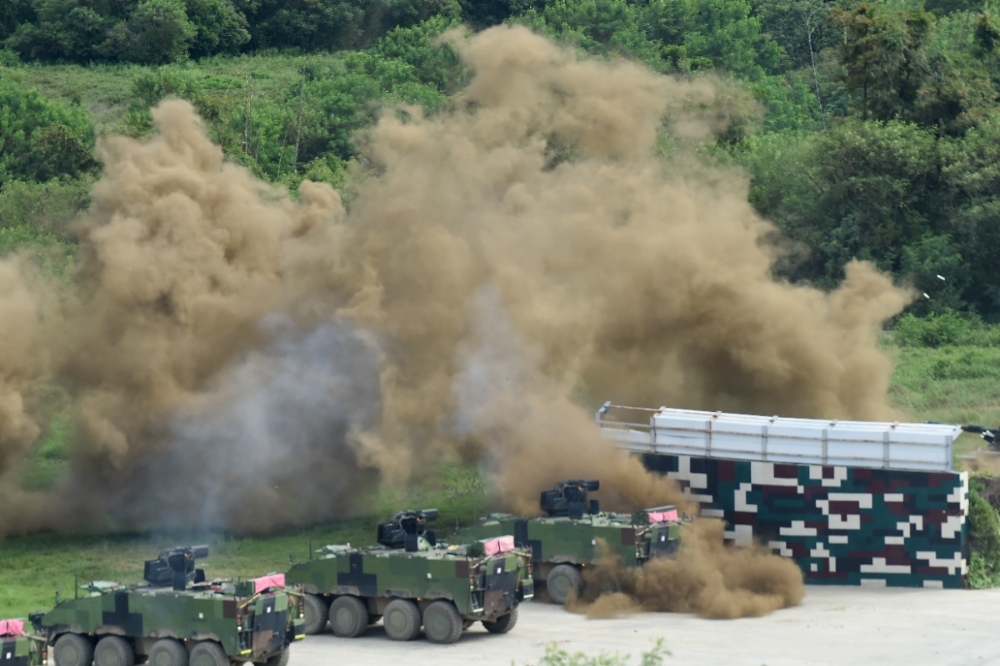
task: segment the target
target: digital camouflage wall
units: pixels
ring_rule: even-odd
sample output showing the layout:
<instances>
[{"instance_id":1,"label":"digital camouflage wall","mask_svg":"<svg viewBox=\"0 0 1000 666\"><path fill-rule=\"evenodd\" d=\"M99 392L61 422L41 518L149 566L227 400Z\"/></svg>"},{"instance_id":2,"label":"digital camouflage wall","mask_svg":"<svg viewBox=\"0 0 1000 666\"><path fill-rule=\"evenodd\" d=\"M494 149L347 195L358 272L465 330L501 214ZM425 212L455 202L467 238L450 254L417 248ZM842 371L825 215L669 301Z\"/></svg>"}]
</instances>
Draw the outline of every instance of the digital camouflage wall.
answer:
<instances>
[{"instance_id":1,"label":"digital camouflage wall","mask_svg":"<svg viewBox=\"0 0 1000 666\"><path fill-rule=\"evenodd\" d=\"M778 553L796 560L809 584L879 585L960 588L967 570L968 473L923 472L739 461L671 455L644 454L645 467L676 479L701 507L701 515L723 518L727 524L726 535L740 545L758 538Z\"/></svg>"}]
</instances>

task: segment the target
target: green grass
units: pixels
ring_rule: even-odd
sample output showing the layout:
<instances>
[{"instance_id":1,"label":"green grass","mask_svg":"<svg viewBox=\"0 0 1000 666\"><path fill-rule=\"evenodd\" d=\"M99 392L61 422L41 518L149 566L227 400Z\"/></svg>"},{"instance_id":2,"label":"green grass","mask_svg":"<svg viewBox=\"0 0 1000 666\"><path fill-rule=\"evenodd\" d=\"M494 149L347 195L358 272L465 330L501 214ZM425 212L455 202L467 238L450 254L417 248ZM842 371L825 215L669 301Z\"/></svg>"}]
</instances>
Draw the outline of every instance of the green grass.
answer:
<instances>
[{"instance_id":1,"label":"green grass","mask_svg":"<svg viewBox=\"0 0 1000 666\"><path fill-rule=\"evenodd\" d=\"M935 348L889 348L895 357L895 367L889 392L892 402L913 420L993 426L1000 426L1000 347L947 346ZM954 451L957 467L963 467L963 457L988 446L977 434L965 433L956 442Z\"/></svg>"},{"instance_id":2,"label":"green grass","mask_svg":"<svg viewBox=\"0 0 1000 666\"><path fill-rule=\"evenodd\" d=\"M133 83L141 74L151 72L168 72L189 79L207 96L219 104L242 102L246 94L245 89L249 85L255 97L274 100L282 99L301 80L303 64L323 66L342 60L343 54L317 53L306 56L282 54L223 56L161 67L137 65L76 65L24 64L14 67L0 67L0 75L10 77L26 86L36 88L46 97L69 105L80 104L93 116L96 135L111 133L129 133L127 114L133 95Z\"/></svg>"},{"instance_id":3,"label":"green grass","mask_svg":"<svg viewBox=\"0 0 1000 666\"><path fill-rule=\"evenodd\" d=\"M64 598L74 595L74 584L95 580L141 581L143 561L152 558L164 547L208 543L211 554L203 565L209 577L254 576L273 571L284 572L293 558L297 561L308 559L310 539L314 549L330 543L350 543L354 545L374 545L376 524L394 512L406 508L435 506L441 514L434 528L441 535L451 534L457 522L466 525L473 523L475 511L481 510L483 484L475 469L449 466L418 486L406 489L384 489L373 498L369 516L287 531L266 537L239 538L220 533L114 534L65 535L48 533L8 539L0 544L0 617L26 617L30 611L51 609L58 590ZM42 445L34 451L35 457L42 457L52 449Z\"/></svg>"},{"instance_id":4,"label":"green grass","mask_svg":"<svg viewBox=\"0 0 1000 666\"><path fill-rule=\"evenodd\" d=\"M143 561L156 555L160 548L180 544L209 543L212 553L206 563L209 576L245 576L287 569L290 555L300 560L307 557L310 538L315 549L328 543L372 544L376 523L398 509L417 506L437 506L441 511L437 531L447 534L457 521L470 525L475 511L483 512L485 490L482 478L473 469L446 467L435 477L412 489L381 490L371 504L371 515L260 538L237 538L220 533L198 534L71 535L43 534L10 539L0 544L0 614L23 616L32 610L50 608L57 588L64 596L73 594L74 573L81 583L95 579L140 580ZM897 360L890 393L894 403L915 419L1000 425L1000 349L985 347L943 347L939 348L889 348ZM57 411L42 437L29 452L22 476L22 488L38 490L49 487L67 465L73 424L68 410ZM960 454L985 445L977 436L966 434L960 439L955 451Z\"/></svg>"}]
</instances>

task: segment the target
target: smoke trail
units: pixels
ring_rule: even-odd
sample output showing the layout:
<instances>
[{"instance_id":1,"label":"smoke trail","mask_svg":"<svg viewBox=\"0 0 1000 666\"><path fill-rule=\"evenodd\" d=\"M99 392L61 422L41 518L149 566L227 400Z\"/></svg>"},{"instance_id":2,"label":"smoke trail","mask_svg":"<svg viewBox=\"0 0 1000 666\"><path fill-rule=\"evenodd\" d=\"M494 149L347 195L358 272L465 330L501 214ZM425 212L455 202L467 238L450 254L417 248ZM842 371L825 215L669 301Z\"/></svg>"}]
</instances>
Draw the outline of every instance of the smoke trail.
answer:
<instances>
[{"instance_id":1,"label":"smoke trail","mask_svg":"<svg viewBox=\"0 0 1000 666\"><path fill-rule=\"evenodd\" d=\"M470 85L432 118L413 108L385 115L363 140L377 174L364 184L348 214L332 187L304 182L296 198L255 180L247 170L224 161L189 104L171 99L152 111L157 133L146 141L110 136L99 147L105 170L78 228L81 240L77 286L65 291L28 279L17 260L0 260L0 328L6 344L0 355L0 489L0 533L112 521L121 526L218 525L253 531L345 515L356 490L375 480L403 483L447 461L481 461L510 507L533 510L538 490L565 476L599 475L607 504L621 508L677 498L675 489L600 441L586 405L615 401L807 416L871 418L891 415L885 396L890 367L874 345L880 322L900 309L909 297L866 263L851 263L844 286L832 293L772 281L772 227L752 212L743 175L706 167L694 157L696 143L744 112L735 97L717 98L715 82L666 79L632 63L583 60L521 27L497 27L471 37L448 37L473 73ZM77 432L71 475L43 499L16 491L16 466L46 417L31 392L43 382L55 382L73 397ZM665 131L678 147L670 159L654 157L654 147ZM276 312L284 318L277 330L260 324ZM253 520L239 510L249 496Z\"/></svg>"}]
</instances>

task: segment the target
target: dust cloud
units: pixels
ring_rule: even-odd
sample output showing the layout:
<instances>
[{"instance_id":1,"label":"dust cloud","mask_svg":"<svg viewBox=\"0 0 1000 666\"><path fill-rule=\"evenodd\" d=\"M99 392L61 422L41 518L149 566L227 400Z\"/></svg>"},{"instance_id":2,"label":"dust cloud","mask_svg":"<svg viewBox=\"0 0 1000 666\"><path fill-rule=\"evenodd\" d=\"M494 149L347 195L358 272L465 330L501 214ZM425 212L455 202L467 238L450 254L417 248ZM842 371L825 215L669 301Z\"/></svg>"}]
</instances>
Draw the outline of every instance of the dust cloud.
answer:
<instances>
[{"instance_id":1,"label":"dust cloud","mask_svg":"<svg viewBox=\"0 0 1000 666\"><path fill-rule=\"evenodd\" d=\"M0 535L42 529L218 527L249 533L350 515L362 509L364 491L378 483L405 484L445 462L477 462L490 476L500 501L518 512L537 512L537 492L568 476L601 478L604 505L623 510L684 500L676 487L602 441L589 410L604 401L832 418L891 417L886 398L890 365L874 344L881 322L899 311L910 297L867 263L851 263L843 287L828 293L772 280L774 229L748 205L746 176L705 166L695 155L698 144L752 111L710 79L669 79L632 63L584 60L521 27L497 27L469 37L455 32L447 36L473 74L468 86L434 116L412 107L390 110L359 140L374 170L347 211L331 187L304 181L296 196L256 180L247 170L224 160L189 103L168 99L152 111L157 133L144 140L108 136L99 146L104 170L79 229L78 273L72 286L45 282L16 258L0 260L0 493ZM74 422L71 471L48 493L19 491L18 466L52 416L41 386L67 395Z\"/></svg>"},{"instance_id":2,"label":"dust cloud","mask_svg":"<svg viewBox=\"0 0 1000 666\"><path fill-rule=\"evenodd\" d=\"M567 608L594 618L611 618L642 611L694 613L706 618L723 619L764 615L776 610L797 605L805 594L802 572L794 562L774 555L764 546L737 547L724 544L724 523L718 519L700 518L692 523L683 525L681 545L676 558L655 558L639 569L622 569L605 548L600 566L585 570L582 594L568 601Z\"/></svg>"}]
</instances>

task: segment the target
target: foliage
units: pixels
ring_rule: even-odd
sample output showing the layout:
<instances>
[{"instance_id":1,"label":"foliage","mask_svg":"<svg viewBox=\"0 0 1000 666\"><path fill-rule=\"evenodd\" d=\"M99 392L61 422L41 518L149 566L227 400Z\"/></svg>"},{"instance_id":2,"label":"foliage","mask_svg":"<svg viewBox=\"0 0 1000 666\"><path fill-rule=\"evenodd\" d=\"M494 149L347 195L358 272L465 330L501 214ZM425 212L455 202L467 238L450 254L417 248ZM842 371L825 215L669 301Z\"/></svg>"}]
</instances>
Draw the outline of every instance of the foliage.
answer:
<instances>
[{"instance_id":1,"label":"foliage","mask_svg":"<svg viewBox=\"0 0 1000 666\"><path fill-rule=\"evenodd\" d=\"M985 325L978 317L962 316L950 310L946 310L941 313L924 317L917 317L912 314L908 314L901 318L896 325L893 338L899 346L916 347L968 346L983 347L1000 347L1000 327Z\"/></svg>"},{"instance_id":2,"label":"foliage","mask_svg":"<svg viewBox=\"0 0 1000 666\"><path fill-rule=\"evenodd\" d=\"M61 176L74 177L94 170L97 164L92 155L94 137L87 113L80 107L67 107L43 98L36 89L26 87L0 73L0 185L17 178L44 181Z\"/></svg>"},{"instance_id":3,"label":"foliage","mask_svg":"<svg viewBox=\"0 0 1000 666\"><path fill-rule=\"evenodd\" d=\"M76 245L69 230L70 222L88 203L91 181L87 179L81 181L55 180L44 183L30 183L18 181L7 181L0 189L0 256L16 251L22 255L30 255L45 274L64 280L70 280L76 253Z\"/></svg>"},{"instance_id":4,"label":"foliage","mask_svg":"<svg viewBox=\"0 0 1000 666\"><path fill-rule=\"evenodd\" d=\"M120 60L158 65L185 59L198 31L188 17L185 3L181 0L141 0L127 20L119 23L109 31L108 43L103 48L105 54L114 55Z\"/></svg>"},{"instance_id":5,"label":"foliage","mask_svg":"<svg viewBox=\"0 0 1000 666\"><path fill-rule=\"evenodd\" d=\"M235 8L230 0L187 0L187 13L196 31L190 50L191 57L198 58L214 54L234 54L250 40L249 27L245 16Z\"/></svg>"},{"instance_id":6,"label":"foliage","mask_svg":"<svg viewBox=\"0 0 1000 666\"><path fill-rule=\"evenodd\" d=\"M966 586L972 588L986 588L1000 586L1000 513L984 498L983 493L994 486L1000 486L1000 482L990 474L976 474L970 479L968 525L969 523L969 541L971 552L969 572L966 579Z\"/></svg>"},{"instance_id":7,"label":"foliage","mask_svg":"<svg viewBox=\"0 0 1000 666\"><path fill-rule=\"evenodd\" d=\"M915 106L921 81L928 71L927 48L935 17L926 11L895 11L885 3L861 2L847 9L835 8L832 17L834 25L843 30L844 38L840 50L840 60L846 71L846 84L848 92L854 97L864 119L872 118L886 120L901 117Z\"/></svg>"},{"instance_id":8,"label":"foliage","mask_svg":"<svg viewBox=\"0 0 1000 666\"><path fill-rule=\"evenodd\" d=\"M909 311L920 316L953 312L1000 321L1000 277L992 250L1000 244L1000 18L997 3L934 0L925 8L916 0L486 0L9 0L0 11L0 66L28 84L58 88L52 79L78 77L80 83L57 91L72 115L93 109L97 132L122 131L139 137L152 129L148 108L170 94L192 101L229 157L267 179L293 186L307 174L343 186L350 173L364 173L357 141L386 108L408 103L433 114L469 77L452 47L437 40L444 31L464 25L477 29L503 22L521 22L598 58L636 58L657 71L691 77L710 71L727 97L765 112L743 113L701 156L743 166L751 177L750 201L792 241L774 269L778 277L831 289L841 281L846 261L866 258L932 298L918 300ZM57 122L25 137L12 157L5 148L1 160L17 164L0 177L45 181L92 171L96 163L85 158L96 128ZM101 97L89 90L96 80L128 82ZM91 63L84 69L34 67L30 61Z\"/></svg>"},{"instance_id":9,"label":"foliage","mask_svg":"<svg viewBox=\"0 0 1000 666\"><path fill-rule=\"evenodd\" d=\"M559 647L557 643L547 645L544 655L539 663L539 666L624 666L631 662L630 655L621 655L617 653L610 655L603 653L597 656L589 656L582 652L571 653ZM661 666L664 662L664 656L670 656L671 652L664 647L664 640L661 638L656 641L651 649L640 655L639 666Z\"/></svg>"}]
</instances>

